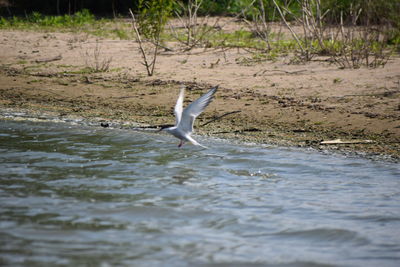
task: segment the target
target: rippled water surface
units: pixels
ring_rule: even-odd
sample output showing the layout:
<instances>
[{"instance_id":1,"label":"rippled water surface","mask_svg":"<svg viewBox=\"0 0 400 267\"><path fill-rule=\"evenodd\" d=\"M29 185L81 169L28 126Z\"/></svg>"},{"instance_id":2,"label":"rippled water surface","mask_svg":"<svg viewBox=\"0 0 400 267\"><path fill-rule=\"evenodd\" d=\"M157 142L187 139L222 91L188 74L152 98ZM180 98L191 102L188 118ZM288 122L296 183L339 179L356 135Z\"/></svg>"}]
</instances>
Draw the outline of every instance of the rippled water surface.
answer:
<instances>
[{"instance_id":1,"label":"rippled water surface","mask_svg":"<svg viewBox=\"0 0 400 267\"><path fill-rule=\"evenodd\" d=\"M112 266L261 266L269 265L300 266L338 265L342 266L398 266L400 259L400 168L398 164L332 155L297 149L240 145L222 141L198 138L204 144L212 148L204 150L188 145L178 150L178 141L170 136L124 130L77 126L64 123L44 123L0 121L0 265L17 266L97 265Z\"/></svg>"}]
</instances>

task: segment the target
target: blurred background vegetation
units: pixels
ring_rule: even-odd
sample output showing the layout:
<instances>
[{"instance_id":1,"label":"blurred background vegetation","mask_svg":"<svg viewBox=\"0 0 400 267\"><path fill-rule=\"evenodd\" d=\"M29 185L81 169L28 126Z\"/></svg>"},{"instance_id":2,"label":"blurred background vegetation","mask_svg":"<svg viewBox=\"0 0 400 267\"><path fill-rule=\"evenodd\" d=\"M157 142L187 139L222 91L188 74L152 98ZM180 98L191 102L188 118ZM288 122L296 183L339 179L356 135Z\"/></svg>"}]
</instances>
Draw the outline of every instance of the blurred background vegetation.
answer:
<instances>
[{"instance_id":1,"label":"blurred background vegetation","mask_svg":"<svg viewBox=\"0 0 400 267\"><path fill-rule=\"evenodd\" d=\"M189 50L195 47L213 47L250 48L255 51L253 61L274 59L278 56L293 52L297 61L308 61L317 55L330 56L335 63L344 68L357 68L363 65L370 67L384 66L394 52L400 52L400 0L219 0L215 1L211 0L0 0L0 28L33 29L53 28L59 30L82 31L99 36L123 39L140 39L140 35L155 45L154 62L159 46L167 50L166 41L178 41L184 46L183 50ZM231 32L223 32L217 23L212 24L208 19L213 16L228 16L235 20L244 22L247 28ZM292 34L292 39L282 38L281 34L273 31L271 22L286 26ZM130 16L130 8L137 18L137 35L134 34L130 25L125 25ZM181 22L181 26L175 28L168 24L169 18L176 18ZM296 34L291 27L295 25L299 26ZM114 26L104 27L111 24Z\"/></svg>"},{"instance_id":2,"label":"blurred background vegetation","mask_svg":"<svg viewBox=\"0 0 400 267\"><path fill-rule=\"evenodd\" d=\"M59 16L65 16L57 20L64 20L65 23L78 23L84 19L125 17L129 17L129 8L139 14L141 6L149 4L154 6L154 3L158 3L160 7L168 6L171 17L182 12L182 7L188 4L189 0L0 0L0 16L5 19L9 19L13 17L20 18L24 18L36 22L44 15ZM362 10L357 20L357 25L389 25L392 29L394 38L398 38L400 30L400 0L320 0L321 12L326 15L323 22L335 25L339 25L341 18L345 23L349 23L354 15L349 11ZM265 12L267 21L280 21L281 19L275 8L274 0L202 0L198 10L198 15L202 16L206 15L217 16L239 16L250 20L256 16L259 11L260 1L264 3ZM297 17L301 16L301 4L307 0L275 0L278 5L283 6L287 8L285 14L287 21L295 21ZM72 21L68 15L77 14L76 21Z\"/></svg>"},{"instance_id":3,"label":"blurred background vegetation","mask_svg":"<svg viewBox=\"0 0 400 267\"><path fill-rule=\"evenodd\" d=\"M141 2L154 2L153 0L68 0L0 0L0 16L23 16L37 12L46 15L70 15L85 9L89 10L93 14L100 17L121 16L128 16L128 8L137 11ZM353 7L360 7L363 11L360 18L359 23L365 23L378 24L391 22L394 26L399 26L400 22L400 0L320 0L323 12L329 10L329 18L332 23L338 23L341 12L345 16L350 15L346 11ZM255 4L259 0L203 0L199 10L199 15L213 15L232 16L243 12L243 15L251 18L256 9L250 7ZM278 4L289 7L292 14L300 14L301 7L299 1L289 0L275 0ZM272 0L263 0L264 4L266 10L274 10L274 5ZM155 2L169 2L172 4L179 2L187 3L188 0L159 0ZM275 12L268 12L270 21L279 19ZM179 9L180 5L174 5Z\"/></svg>"}]
</instances>

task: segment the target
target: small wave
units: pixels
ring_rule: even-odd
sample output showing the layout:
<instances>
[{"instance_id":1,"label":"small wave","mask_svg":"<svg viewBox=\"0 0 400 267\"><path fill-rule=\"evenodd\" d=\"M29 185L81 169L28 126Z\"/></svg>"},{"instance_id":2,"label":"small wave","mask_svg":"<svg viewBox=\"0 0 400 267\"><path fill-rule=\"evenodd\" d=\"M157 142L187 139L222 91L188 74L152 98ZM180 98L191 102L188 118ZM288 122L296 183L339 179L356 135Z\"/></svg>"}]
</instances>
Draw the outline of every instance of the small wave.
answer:
<instances>
[{"instance_id":1,"label":"small wave","mask_svg":"<svg viewBox=\"0 0 400 267\"><path fill-rule=\"evenodd\" d=\"M368 221L381 223L396 222L400 221L400 217L395 216L379 215L354 215L346 217L349 219L356 220Z\"/></svg>"},{"instance_id":2,"label":"small wave","mask_svg":"<svg viewBox=\"0 0 400 267\"><path fill-rule=\"evenodd\" d=\"M276 177L276 175L271 173L264 173L259 170L254 172L251 172L247 170L236 170L228 169L227 172L229 172L231 174L238 176L258 177L263 178L269 178Z\"/></svg>"},{"instance_id":3,"label":"small wave","mask_svg":"<svg viewBox=\"0 0 400 267\"><path fill-rule=\"evenodd\" d=\"M355 242L359 245L364 245L370 242L367 239L360 236L357 232L343 229L319 228L315 229L296 231L283 231L276 234L282 237L293 238L307 239L311 239L315 241L326 242L340 242L338 243L347 242Z\"/></svg>"},{"instance_id":4,"label":"small wave","mask_svg":"<svg viewBox=\"0 0 400 267\"><path fill-rule=\"evenodd\" d=\"M295 262L279 263L265 263L259 262L261 263L245 262L225 262L221 263L201 264L190 264L190 266L215 267L240 267L244 266L255 267L323 267L336 266L338 265L324 264L316 262L302 261L293 261Z\"/></svg>"}]
</instances>

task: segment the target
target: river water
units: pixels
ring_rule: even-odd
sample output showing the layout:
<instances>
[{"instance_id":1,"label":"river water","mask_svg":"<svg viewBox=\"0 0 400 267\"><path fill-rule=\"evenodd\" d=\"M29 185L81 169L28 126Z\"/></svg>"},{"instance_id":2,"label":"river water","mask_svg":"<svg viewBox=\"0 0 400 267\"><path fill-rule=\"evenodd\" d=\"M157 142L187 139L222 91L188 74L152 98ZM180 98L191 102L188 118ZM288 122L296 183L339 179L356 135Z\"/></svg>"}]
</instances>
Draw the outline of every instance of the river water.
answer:
<instances>
[{"instance_id":1,"label":"river water","mask_svg":"<svg viewBox=\"0 0 400 267\"><path fill-rule=\"evenodd\" d=\"M17 121L2 120L0 124L0 266L258 266L397 266L400 262L400 166L395 163L328 154L303 149L250 145L198 137L199 142L212 148L205 150L189 145L177 149L178 140L167 135L116 129L80 126L64 123Z\"/></svg>"}]
</instances>

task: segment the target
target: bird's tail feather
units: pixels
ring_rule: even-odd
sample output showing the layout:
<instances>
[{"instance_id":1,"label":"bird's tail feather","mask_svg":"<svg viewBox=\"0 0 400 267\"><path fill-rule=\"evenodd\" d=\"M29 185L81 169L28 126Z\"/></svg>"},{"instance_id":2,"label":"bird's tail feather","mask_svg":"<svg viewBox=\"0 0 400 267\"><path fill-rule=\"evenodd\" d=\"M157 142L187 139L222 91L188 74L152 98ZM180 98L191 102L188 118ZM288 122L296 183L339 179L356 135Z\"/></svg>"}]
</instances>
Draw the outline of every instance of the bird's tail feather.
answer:
<instances>
[{"instance_id":1,"label":"bird's tail feather","mask_svg":"<svg viewBox=\"0 0 400 267\"><path fill-rule=\"evenodd\" d=\"M193 145L203 147L201 148L208 149L208 147L202 145L192 138L192 137L189 136L187 137L188 139Z\"/></svg>"}]
</instances>

